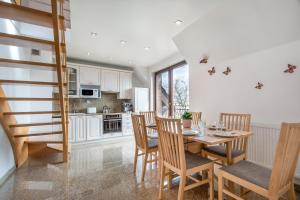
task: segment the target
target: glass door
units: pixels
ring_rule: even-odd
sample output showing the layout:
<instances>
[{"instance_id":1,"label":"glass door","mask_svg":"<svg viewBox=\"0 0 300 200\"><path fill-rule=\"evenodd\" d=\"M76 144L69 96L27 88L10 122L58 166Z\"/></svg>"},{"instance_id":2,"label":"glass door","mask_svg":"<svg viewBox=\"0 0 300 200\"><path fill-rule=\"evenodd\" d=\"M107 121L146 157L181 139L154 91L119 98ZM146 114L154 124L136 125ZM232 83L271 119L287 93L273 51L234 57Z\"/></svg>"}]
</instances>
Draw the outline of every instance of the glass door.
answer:
<instances>
[{"instance_id":1,"label":"glass door","mask_svg":"<svg viewBox=\"0 0 300 200\"><path fill-rule=\"evenodd\" d=\"M189 80L188 67L187 63L184 61L156 73L155 74L155 108L158 114L165 117L169 116L180 117L183 112L189 109Z\"/></svg>"},{"instance_id":2,"label":"glass door","mask_svg":"<svg viewBox=\"0 0 300 200\"><path fill-rule=\"evenodd\" d=\"M170 100L169 102L170 96L170 86L169 77L170 72L169 71L165 71L156 75L156 110L161 116L165 116L166 117L170 115Z\"/></svg>"}]
</instances>

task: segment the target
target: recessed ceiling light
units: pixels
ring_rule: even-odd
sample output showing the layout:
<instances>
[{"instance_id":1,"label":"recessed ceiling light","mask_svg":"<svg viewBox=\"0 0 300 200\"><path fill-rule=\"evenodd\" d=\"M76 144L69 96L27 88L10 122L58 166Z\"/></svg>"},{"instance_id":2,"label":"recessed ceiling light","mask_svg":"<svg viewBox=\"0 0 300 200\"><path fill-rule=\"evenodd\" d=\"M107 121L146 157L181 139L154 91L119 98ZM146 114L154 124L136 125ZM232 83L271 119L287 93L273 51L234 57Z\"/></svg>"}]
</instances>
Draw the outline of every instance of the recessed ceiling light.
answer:
<instances>
[{"instance_id":1,"label":"recessed ceiling light","mask_svg":"<svg viewBox=\"0 0 300 200\"><path fill-rule=\"evenodd\" d=\"M131 64L133 63L132 60L129 60L128 63Z\"/></svg>"},{"instance_id":2,"label":"recessed ceiling light","mask_svg":"<svg viewBox=\"0 0 300 200\"><path fill-rule=\"evenodd\" d=\"M181 20L176 20L174 23L179 26L180 25L184 22Z\"/></svg>"},{"instance_id":3,"label":"recessed ceiling light","mask_svg":"<svg viewBox=\"0 0 300 200\"><path fill-rule=\"evenodd\" d=\"M92 54L89 52L87 52L87 55L90 56Z\"/></svg>"},{"instance_id":4,"label":"recessed ceiling light","mask_svg":"<svg viewBox=\"0 0 300 200\"><path fill-rule=\"evenodd\" d=\"M98 35L98 33L94 32L92 32L90 33L92 38L96 38Z\"/></svg>"},{"instance_id":5,"label":"recessed ceiling light","mask_svg":"<svg viewBox=\"0 0 300 200\"><path fill-rule=\"evenodd\" d=\"M150 50L150 47L144 47L145 50L148 51Z\"/></svg>"},{"instance_id":6,"label":"recessed ceiling light","mask_svg":"<svg viewBox=\"0 0 300 200\"><path fill-rule=\"evenodd\" d=\"M121 45L125 45L127 42L128 41L122 40L120 41Z\"/></svg>"}]
</instances>

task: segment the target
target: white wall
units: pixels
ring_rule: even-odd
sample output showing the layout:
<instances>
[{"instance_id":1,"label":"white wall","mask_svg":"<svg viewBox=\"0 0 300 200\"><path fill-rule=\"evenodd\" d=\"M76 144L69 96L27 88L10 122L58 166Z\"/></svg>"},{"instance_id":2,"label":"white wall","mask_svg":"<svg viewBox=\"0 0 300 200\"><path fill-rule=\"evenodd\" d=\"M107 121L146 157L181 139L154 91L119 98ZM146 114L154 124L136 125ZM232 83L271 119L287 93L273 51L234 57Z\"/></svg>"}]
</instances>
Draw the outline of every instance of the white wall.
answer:
<instances>
[{"instance_id":1,"label":"white wall","mask_svg":"<svg viewBox=\"0 0 300 200\"><path fill-rule=\"evenodd\" d=\"M15 168L15 163L12 149L9 141L1 125L0 126L0 186L4 180L4 176L5 178L11 170Z\"/></svg>"},{"instance_id":2,"label":"white wall","mask_svg":"<svg viewBox=\"0 0 300 200\"><path fill-rule=\"evenodd\" d=\"M300 25L300 0L294 0L283 1L277 0L253 0L239 1L233 0L226 3L198 20L174 38L177 47L190 66L190 105L192 110L202 111L205 118L209 121L216 121L220 112L229 112L252 113L252 122L278 125L281 121L300 121L300 75ZM286 68L288 63L299 66L295 74L284 74L283 72ZM215 65L217 72L214 76L208 76L207 70ZM198 64L204 54L210 58L208 64ZM232 68L232 73L228 76L221 74L228 65ZM253 89L258 80L266 86L261 90Z\"/></svg>"},{"instance_id":3,"label":"white wall","mask_svg":"<svg viewBox=\"0 0 300 200\"><path fill-rule=\"evenodd\" d=\"M291 122L296 121L300 122L300 68L293 74L287 74L283 73L288 63L294 64L300 67L300 59L299 55L300 49L300 40L292 43L269 49L216 64L216 74L210 77L207 71L211 65L190 65L190 102L191 110L203 111L203 117L210 121L216 120L220 112L227 112L248 113L252 113L252 122L274 125L278 125L283 121ZM231 66L232 72L228 77L221 73L225 70L226 66ZM262 82L264 86L262 90L258 90L254 88L258 81Z\"/></svg>"}]
</instances>

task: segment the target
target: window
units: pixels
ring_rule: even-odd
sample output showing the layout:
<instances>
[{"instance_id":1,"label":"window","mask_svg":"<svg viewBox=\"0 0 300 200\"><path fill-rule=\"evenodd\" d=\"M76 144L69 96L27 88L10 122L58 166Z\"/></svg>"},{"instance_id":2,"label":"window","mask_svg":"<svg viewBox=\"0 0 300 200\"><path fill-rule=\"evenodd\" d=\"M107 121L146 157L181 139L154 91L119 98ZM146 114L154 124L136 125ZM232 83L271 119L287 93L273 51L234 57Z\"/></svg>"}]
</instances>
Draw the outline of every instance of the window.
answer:
<instances>
[{"instance_id":1,"label":"window","mask_svg":"<svg viewBox=\"0 0 300 200\"><path fill-rule=\"evenodd\" d=\"M162 70L156 73L155 74L155 108L158 113L163 116L173 116L178 117L185 111L189 109L189 76L188 71L189 71L187 63L184 61L179 63L168 68Z\"/></svg>"}]
</instances>

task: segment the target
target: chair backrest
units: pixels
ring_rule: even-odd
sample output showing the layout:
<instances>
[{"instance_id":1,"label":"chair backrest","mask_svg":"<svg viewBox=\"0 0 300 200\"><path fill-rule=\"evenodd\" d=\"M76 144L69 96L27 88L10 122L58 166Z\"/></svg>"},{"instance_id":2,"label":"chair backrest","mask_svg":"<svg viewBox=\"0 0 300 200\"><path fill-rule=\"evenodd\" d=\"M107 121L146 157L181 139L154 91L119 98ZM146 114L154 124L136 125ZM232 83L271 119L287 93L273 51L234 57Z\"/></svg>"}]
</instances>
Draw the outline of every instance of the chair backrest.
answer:
<instances>
[{"instance_id":1,"label":"chair backrest","mask_svg":"<svg viewBox=\"0 0 300 200\"><path fill-rule=\"evenodd\" d=\"M232 130L250 131L251 120L251 116L250 114L246 114L226 113L221 113L220 116L220 122L223 122L226 128ZM233 148L245 152L247 151L248 139L248 137L240 137L242 138L235 139L233 142Z\"/></svg>"},{"instance_id":2,"label":"chair backrest","mask_svg":"<svg viewBox=\"0 0 300 200\"><path fill-rule=\"evenodd\" d=\"M222 121L227 129L234 130L250 131L251 115L249 114L245 114L227 113L221 113L220 116L220 121Z\"/></svg>"},{"instance_id":3,"label":"chair backrest","mask_svg":"<svg viewBox=\"0 0 300 200\"><path fill-rule=\"evenodd\" d=\"M177 119L163 118L156 117L156 122L158 131L159 139L159 147L162 159L164 163L168 163L170 165L174 168L178 170L186 169L185 158L184 147L182 131L182 124L181 119Z\"/></svg>"},{"instance_id":4,"label":"chair backrest","mask_svg":"<svg viewBox=\"0 0 300 200\"><path fill-rule=\"evenodd\" d=\"M200 112L190 112L192 115L192 125L199 125L199 121L200 123L202 113Z\"/></svg>"},{"instance_id":5,"label":"chair backrest","mask_svg":"<svg viewBox=\"0 0 300 200\"><path fill-rule=\"evenodd\" d=\"M148 149L147 134L145 120L144 115L131 115L132 120L133 130L135 138L136 145L141 149L146 150L147 147Z\"/></svg>"},{"instance_id":6,"label":"chair backrest","mask_svg":"<svg viewBox=\"0 0 300 200\"><path fill-rule=\"evenodd\" d=\"M279 190L286 186L290 183L293 184L293 180L295 172L300 151L300 123L282 123L279 139L276 150L275 159L273 165L272 173L270 181L269 188L270 192L274 194L278 193Z\"/></svg>"},{"instance_id":7,"label":"chair backrest","mask_svg":"<svg viewBox=\"0 0 300 200\"><path fill-rule=\"evenodd\" d=\"M145 123L148 124L155 124L155 122L156 112L154 111L150 111L148 112L140 112L140 115L143 115L145 118Z\"/></svg>"}]
</instances>

